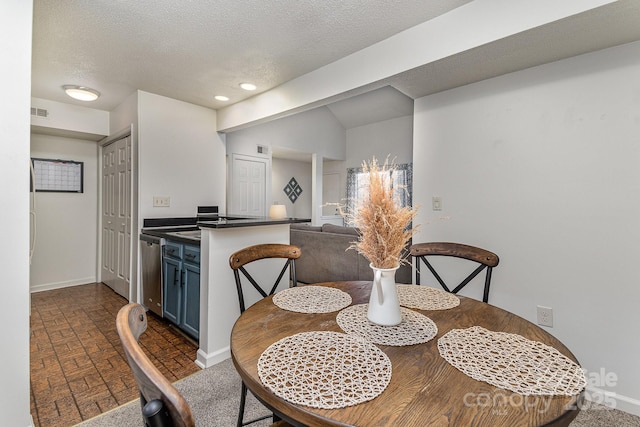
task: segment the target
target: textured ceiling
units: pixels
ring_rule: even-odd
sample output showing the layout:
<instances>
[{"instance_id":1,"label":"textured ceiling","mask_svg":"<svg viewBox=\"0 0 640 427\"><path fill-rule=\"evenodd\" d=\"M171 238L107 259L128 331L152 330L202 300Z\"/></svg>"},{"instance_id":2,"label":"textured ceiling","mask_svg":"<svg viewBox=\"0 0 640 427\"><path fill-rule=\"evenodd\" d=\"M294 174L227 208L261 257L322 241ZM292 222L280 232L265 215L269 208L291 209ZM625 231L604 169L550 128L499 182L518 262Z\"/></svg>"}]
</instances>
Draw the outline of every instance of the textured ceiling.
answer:
<instances>
[{"instance_id":1,"label":"textured ceiling","mask_svg":"<svg viewBox=\"0 0 640 427\"><path fill-rule=\"evenodd\" d=\"M464 52L408 71L377 83L391 85L413 99L512 72L582 54L640 40L640 0L622 0L544 25Z\"/></svg>"},{"instance_id":2,"label":"textured ceiling","mask_svg":"<svg viewBox=\"0 0 640 427\"><path fill-rule=\"evenodd\" d=\"M86 106L65 96L60 86L67 84L85 85L99 90L103 95L90 107L110 111L137 89L215 109L219 109L280 85L322 67L407 29L467 4L471 0L324 0L320 1L280 0L234 0L198 1L152 0L124 1L34 0L32 97ZM413 99L495 76L640 39L640 0L620 0L494 41L389 77L309 108L327 104L334 115L348 128L403 115ZM237 86L243 81L251 81L259 87L256 92L245 92ZM212 99L218 93L232 99L226 103Z\"/></svg>"},{"instance_id":3,"label":"textured ceiling","mask_svg":"<svg viewBox=\"0 0 640 427\"><path fill-rule=\"evenodd\" d=\"M60 87L65 84L76 84L92 87L102 93L101 99L90 104L92 108L111 110L137 89L216 109L274 87L469 2L471 0L432 0L410 1L367 0L277 1L247 0L189 1L161 0L111 1L34 0L32 96L62 102L84 105L65 96ZM237 86L246 80L258 85L258 92L245 92ZM228 104L213 100L213 96L219 94L232 98Z\"/></svg>"}]
</instances>

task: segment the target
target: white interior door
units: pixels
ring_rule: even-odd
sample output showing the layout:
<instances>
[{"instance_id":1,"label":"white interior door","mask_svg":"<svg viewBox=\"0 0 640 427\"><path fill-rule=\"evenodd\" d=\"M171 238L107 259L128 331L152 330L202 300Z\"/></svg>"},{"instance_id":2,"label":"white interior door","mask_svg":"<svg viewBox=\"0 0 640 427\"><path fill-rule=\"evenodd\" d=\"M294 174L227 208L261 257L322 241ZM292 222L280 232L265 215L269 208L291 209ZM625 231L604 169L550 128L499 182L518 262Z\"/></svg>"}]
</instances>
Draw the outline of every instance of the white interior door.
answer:
<instances>
[{"instance_id":1,"label":"white interior door","mask_svg":"<svg viewBox=\"0 0 640 427\"><path fill-rule=\"evenodd\" d=\"M116 144L113 143L103 148L102 163L102 241L101 278L102 282L113 288L116 275L115 258L115 233L116 201L114 201L116 168L115 167L115 152Z\"/></svg>"},{"instance_id":2,"label":"white interior door","mask_svg":"<svg viewBox=\"0 0 640 427\"><path fill-rule=\"evenodd\" d=\"M103 210L102 219L102 281L123 297L129 299L131 244L131 207L130 203L131 195L131 137L125 137L108 145L103 148L102 201Z\"/></svg>"},{"instance_id":3,"label":"white interior door","mask_svg":"<svg viewBox=\"0 0 640 427\"><path fill-rule=\"evenodd\" d=\"M265 216L266 212L266 160L257 158L239 157L234 156L232 167L232 184L231 199L232 213L238 215Z\"/></svg>"}]
</instances>

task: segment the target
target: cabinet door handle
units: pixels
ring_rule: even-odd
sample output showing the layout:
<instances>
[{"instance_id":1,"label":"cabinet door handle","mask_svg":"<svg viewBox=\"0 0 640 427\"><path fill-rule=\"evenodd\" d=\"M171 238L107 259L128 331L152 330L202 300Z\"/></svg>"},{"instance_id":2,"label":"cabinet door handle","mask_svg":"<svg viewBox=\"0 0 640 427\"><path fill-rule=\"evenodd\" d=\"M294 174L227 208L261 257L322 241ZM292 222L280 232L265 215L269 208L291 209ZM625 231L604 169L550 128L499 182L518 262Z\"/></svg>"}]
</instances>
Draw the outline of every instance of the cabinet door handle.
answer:
<instances>
[{"instance_id":1,"label":"cabinet door handle","mask_svg":"<svg viewBox=\"0 0 640 427\"><path fill-rule=\"evenodd\" d=\"M192 259L195 259L196 257L196 255L192 254L185 254L185 257Z\"/></svg>"}]
</instances>

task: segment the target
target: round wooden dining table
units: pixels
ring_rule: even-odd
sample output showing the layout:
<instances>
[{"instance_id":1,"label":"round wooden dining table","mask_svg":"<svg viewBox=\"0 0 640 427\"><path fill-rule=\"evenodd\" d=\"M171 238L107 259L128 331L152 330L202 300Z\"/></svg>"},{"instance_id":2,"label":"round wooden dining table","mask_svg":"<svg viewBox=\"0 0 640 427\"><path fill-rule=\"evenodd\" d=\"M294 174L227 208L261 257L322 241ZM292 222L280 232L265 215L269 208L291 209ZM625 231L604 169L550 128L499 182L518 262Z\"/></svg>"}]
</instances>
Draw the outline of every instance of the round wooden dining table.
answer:
<instances>
[{"instance_id":1,"label":"round wooden dining table","mask_svg":"<svg viewBox=\"0 0 640 427\"><path fill-rule=\"evenodd\" d=\"M337 312L317 314L298 313L282 309L275 305L271 296L261 300L249 308L239 317L232 330L230 344L233 363L245 384L262 403L290 424L300 426L512 426L567 426L576 416L582 403L583 393L570 396L552 395L526 396L511 392L474 379L449 364L439 353L437 340L452 329L480 326L491 331L507 332L551 346L576 363L576 358L560 341L542 329L517 315L483 302L460 296L460 305L446 310L416 310L434 321L438 329L437 336L426 343L407 346L376 345L391 359L392 375L387 388L372 400L352 406L336 409L318 409L291 403L277 396L263 385L258 374L258 359L271 344L300 332L323 331L342 332L336 321ZM325 282L313 285L337 288L351 295L353 304L368 304L372 282L362 281Z\"/></svg>"}]
</instances>

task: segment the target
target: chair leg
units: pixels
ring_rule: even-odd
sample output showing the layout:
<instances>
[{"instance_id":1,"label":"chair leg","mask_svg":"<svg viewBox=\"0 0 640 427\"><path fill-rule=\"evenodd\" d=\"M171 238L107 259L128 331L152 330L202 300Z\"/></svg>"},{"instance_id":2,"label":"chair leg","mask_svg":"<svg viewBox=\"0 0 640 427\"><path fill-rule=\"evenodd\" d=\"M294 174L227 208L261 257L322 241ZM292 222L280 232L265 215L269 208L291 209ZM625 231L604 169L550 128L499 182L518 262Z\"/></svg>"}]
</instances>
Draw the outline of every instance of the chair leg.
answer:
<instances>
[{"instance_id":1,"label":"chair leg","mask_svg":"<svg viewBox=\"0 0 640 427\"><path fill-rule=\"evenodd\" d=\"M274 422L280 420L275 413L271 413L249 421L244 422L244 415L247 395L248 393L248 389L243 381L241 384L241 395L239 412L237 422L237 427L241 427L246 426L265 419L272 418Z\"/></svg>"},{"instance_id":2,"label":"chair leg","mask_svg":"<svg viewBox=\"0 0 640 427\"><path fill-rule=\"evenodd\" d=\"M242 380L241 391L241 395L239 411L237 422L237 427L242 427L243 425L244 412L246 400L247 392L247 388L243 381Z\"/></svg>"}]
</instances>

